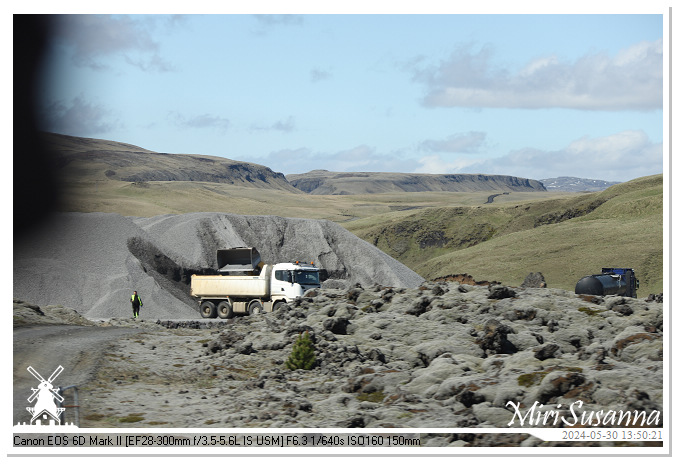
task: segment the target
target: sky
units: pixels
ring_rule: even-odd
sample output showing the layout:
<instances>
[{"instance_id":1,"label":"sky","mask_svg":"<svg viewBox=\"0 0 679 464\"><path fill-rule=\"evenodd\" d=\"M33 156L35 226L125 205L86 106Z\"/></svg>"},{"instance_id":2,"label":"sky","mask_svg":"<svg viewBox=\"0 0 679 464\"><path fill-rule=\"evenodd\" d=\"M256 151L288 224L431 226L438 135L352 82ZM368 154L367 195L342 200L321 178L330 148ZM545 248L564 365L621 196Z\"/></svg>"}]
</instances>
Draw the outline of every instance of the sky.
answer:
<instances>
[{"instance_id":1,"label":"sky","mask_svg":"<svg viewBox=\"0 0 679 464\"><path fill-rule=\"evenodd\" d=\"M316 169L375 172L504 174L535 179L570 176L619 182L663 172L664 114L664 27L669 3L648 1L649 9L622 15L613 9L597 14L321 14L55 15L40 94L40 111L44 131L127 143L158 152L212 155L261 164L284 174L303 173Z\"/></svg>"}]
</instances>

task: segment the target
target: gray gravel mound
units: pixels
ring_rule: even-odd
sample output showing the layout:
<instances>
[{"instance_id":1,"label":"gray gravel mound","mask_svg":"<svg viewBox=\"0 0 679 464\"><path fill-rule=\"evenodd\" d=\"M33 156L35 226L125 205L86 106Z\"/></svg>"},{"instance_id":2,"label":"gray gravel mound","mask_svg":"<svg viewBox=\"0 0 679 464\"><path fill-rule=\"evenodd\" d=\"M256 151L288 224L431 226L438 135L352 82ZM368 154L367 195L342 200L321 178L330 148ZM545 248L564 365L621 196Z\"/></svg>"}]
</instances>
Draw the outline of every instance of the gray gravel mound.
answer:
<instances>
[{"instance_id":1,"label":"gray gravel mound","mask_svg":"<svg viewBox=\"0 0 679 464\"><path fill-rule=\"evenodd\" d=\"M137 218L105 213L66 213L58 215L36 235L14 247L13 284L14 296L40 305L59 304L73 308L90 319L131 317L130 296L133 290L138 291L144 303L141 313L144 318L187 319L199 317L196 303L189 295L190 276L194 273L207 273L216 267L216 249L238 246L254 246L259 250L263 261L269 263L299 260L313 261L328 272L326 286L379 285L410 288L418 286L424 279L391 257L332 222L267 216L243 216L219 213L198 213Z\"/></svg>"}]
</instances>

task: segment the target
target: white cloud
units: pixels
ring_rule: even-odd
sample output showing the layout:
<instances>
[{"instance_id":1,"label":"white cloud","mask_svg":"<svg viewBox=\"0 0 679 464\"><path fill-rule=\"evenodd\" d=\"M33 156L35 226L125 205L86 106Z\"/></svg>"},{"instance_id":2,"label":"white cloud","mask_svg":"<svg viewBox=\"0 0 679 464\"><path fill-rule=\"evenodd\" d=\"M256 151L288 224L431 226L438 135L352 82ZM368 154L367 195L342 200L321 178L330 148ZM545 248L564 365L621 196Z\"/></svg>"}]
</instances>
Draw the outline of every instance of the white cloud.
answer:
<instances>
[{"instance_id":1,"label":"white cloud","mask_svg":"<svg viewBox=\"0 0 679 464\"><path fill-rule=\"evenodd\" d=\"M195 116L187 117L181 114L172 112L168 116L168 118L175 126L186 129L207 129L212 128L217 130L222 133L227 131L230 126L230 121L226 118L209 114L203 114Z\"/></svg>"},{"instance_id":2,"label":"white cloud","mask_svg":"<svg viewBox=\"0 0 679 464\"><path fill-rule=\"evenodd\" d=\"M88 136L107 133L120 126L118 122L111 119L113 115L111 110L102 105L86 101L83 95L75 98L69 103L65 103L61 101L56 101L51 103L44 108L41 114L41 128L47 131L65 134L84 136Z\"/></svg>"},{"instance_id":3,"label":"white cloud","mask_svg":"<svg viewBox=\"0 0 679 464\"><path fill-rule=\"evenodd\" d=\"M310 73L311 82L315 83L318 82L325 80L330 79L332 76L331 72L318 68L313 68Z\"/></svg>"},{"instance_id":4,"label":"white cloud","mask_svg":"<svg viewBox=\"0 0 679 464\"><path fill-rule=\"evenodd\" d=\"M250 127L254 130L259 131L276 131L283 132L287 133L295 131L296 127L294 119L291 115L287 119L283 120L276 121L275 123L268 125L260 125L254 124Z\"/></svg>"},{"instance_id":5,"label":"white cloud","mask_svg":"<svg viewBox=\"0 0 679 464\"><path fill-rule=\"evenodd\" d=\"M423 157L418 161L420 165L416 171L434 173L474 173L511 175L535 179L541 179L562 176L568 176L615 181L625 181L638 177L661 173L663 169L662 143L653 143L643 131L631 130L607 136L595 138L583 137L572 142L562 149L551 151L529 148L525 148L511 152L498 158L474 159L459 157L452 160L446 160L437 155Z\"/></svg>"},{"instance_id":6,"label":"white cloud","mask_svg":"<svg viewBox=\"0 0 679 464\"><path fill-rule=\"evenodd\" d=\"M642 130L630 130L607 136L593 138L585 136L573 141L563 148L556 150L545 150L528 147L513 151L503 156L481 158L479 154L467 155L452 155L441 152L428 154L417 159L409 157L406 150L381 153L373 147L362 145L335 152L320 152L305 148L279 150L271 153L267 157L247 160L270 167L275 171L287 174L303 173L318 169L339 172L388 172L440 174L455 173L509 175L533 179L541 179L563 176L568 176L611 181L622 181L663 172L663 162L662 143L653 143Z\"/></svg>"},{"instance_id":7,"label":"white cloud","mask_svg":"<svg viewBox=\"0 0 679 464\"><path fill-rule=\"evenodd\" d=\"M450 160L445 160L439 155L429 155L423 157L418 160L419 166L413 171L417 173L428 174L468 173L467 167L473 165L475 161L462 158L457 158Z\"/></svg>"},{"instance_id":8,"label":"white cloud","mask_svg":"<svg viewBox=\"0 0 679 464\"><path fill-rule=\"evenodd\" d=\"M476 153L484 146L486 134L483 132L472 131L462 134L454 134L443 140L426 140L420 144L421 148L427 151L439 152L462 153Z\"/></svg>"},{"instance_id":9,"label":"white cloud","mask_svg":"<svg viewBox=\"0 0 679 464\"><path fill-rule=\"evenodd\" d=\"M172 72L176 70L176 67L171 63L165 60L157 54L153 54L149 59L134 59L128 56L125 57L126 62L131 65L136 67L145 72Z\"/></svg>"},{"instance_id":10,"label":"white cloud","mask_svg":"<svg viewBox=\"0 0 679 464\"><path fill-rule=\"evenodd\" d=\"M464 48L460 47L445 61L434 67L417 71L414 78L427 84L424 105L435 107L547 108L555 107L588 110L654 110L662 108L663 51L661 39L654 42L642 42L620 51L614 58L602 53L583 56L573 63L563 62L554 56L538 57L515 72L493 66L491 49L487 46L475 54Z\"/></svg>"},{"instance_id":11,"label":"white cloud","mask_svg":"<svg viewBox=\"0 0 679 464\"><path fill-rule=\"evenodd\" d=\"M71 57L76 66L87 67L96 70L108 70L109 66L102 64L102 59L121 54L127 63L144 71L151 71L162 72L175 70L173 65L162 58L159 54L159 45L153 38L151 32L159 22L163 22L172 28L179 22L175 16L145 16L141 19L134 19L128 16L88 15L56 15L52 18L54 22L53 32L56 42L65 44L73 52Z\"/></svg>"},{"instance_id":12,"label":"white cloud","mask_svg":"<svg viewBox=\"0 0 679 464\"><path fill-rule=\"evenodd\" d=\"M415 160L402 158L398 153L389 153L385 154L377 152L374 148L365 145L361 145L353 148L332 153L313 151L307 148L286 149L273 152L264 158L249 160L269 167L273 170L287 174L303 173L318 169L323 169L336 172L413 172L417 164Z\"/></svg>"}]
</instances>

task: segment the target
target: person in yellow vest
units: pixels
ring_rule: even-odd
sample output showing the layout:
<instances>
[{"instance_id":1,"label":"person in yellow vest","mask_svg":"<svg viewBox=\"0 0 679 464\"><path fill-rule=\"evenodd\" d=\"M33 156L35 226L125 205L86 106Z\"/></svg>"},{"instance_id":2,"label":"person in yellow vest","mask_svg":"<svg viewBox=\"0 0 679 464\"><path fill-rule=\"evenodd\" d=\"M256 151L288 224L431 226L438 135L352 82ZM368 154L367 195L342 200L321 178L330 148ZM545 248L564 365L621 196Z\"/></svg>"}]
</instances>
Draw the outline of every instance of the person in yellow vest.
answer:
<instances>
[{"instance_id":1,"label":"person in yellow vest","mask_svg":"<svg viewBox=\"0 0 679 464\"><path fill-rule=\"evenodd\" d=\"M131 301L132 305L133 313L133 318L136 318L135 319L139 317L139 311L143 304L141 299L137 293L137 291L134 291L130 301Z\"/></svg>"}]
</instances>

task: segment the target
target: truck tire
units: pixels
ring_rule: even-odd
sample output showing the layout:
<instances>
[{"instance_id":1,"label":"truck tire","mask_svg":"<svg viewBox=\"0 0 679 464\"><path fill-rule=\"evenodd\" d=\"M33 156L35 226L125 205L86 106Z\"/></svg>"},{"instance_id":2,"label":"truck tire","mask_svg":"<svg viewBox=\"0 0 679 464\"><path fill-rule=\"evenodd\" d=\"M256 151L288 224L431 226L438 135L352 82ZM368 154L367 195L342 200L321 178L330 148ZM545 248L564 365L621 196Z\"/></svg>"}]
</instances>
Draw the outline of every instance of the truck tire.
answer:
<instances>
[{"instance_id":1,"label":"truck tire","mask_svg":"<svg viewBox=\"0 0 679 464\"><path fill-rule=\"evenodd\" d=\"M286 305L287 304L283 301L276 301L278 302L274 303L272 310L275 311L276 311L279 309L284 305Z\"/></svg>"},{"instance_id":2,"label":"truck tire","mask_svg":"<svg viewBox=\"0 0 679 464\"><path fill-rule=\"evenodd\" d=\"M253 300L248 306L248 310L247 308L248 315L252 315L261 314L263 311L263 307L260 301L256 300Z\"/></svg>"},{"instance_id":3,"label":"truck tire","mask_svg":"<svg viewBox=\"0 0 679 464\"><path fill-rule=\"evenodd\" d=\"M221 301L217 307L217 314L219 318L224 319L231 319L234 315L232 305L227 301Z\"/></svg>"},{"instance_id":4,"label":"truck tire","mask_svg":"<svg viewBox=\"0 0 679 464\"><path fill-rule=\"evenodd\" d=\"M204 301L203 303L202 301L200 308L201 316L204 318L216 318L217 314L217 311L214 304L210 301Z\"/></svg>"}]
</instances>

